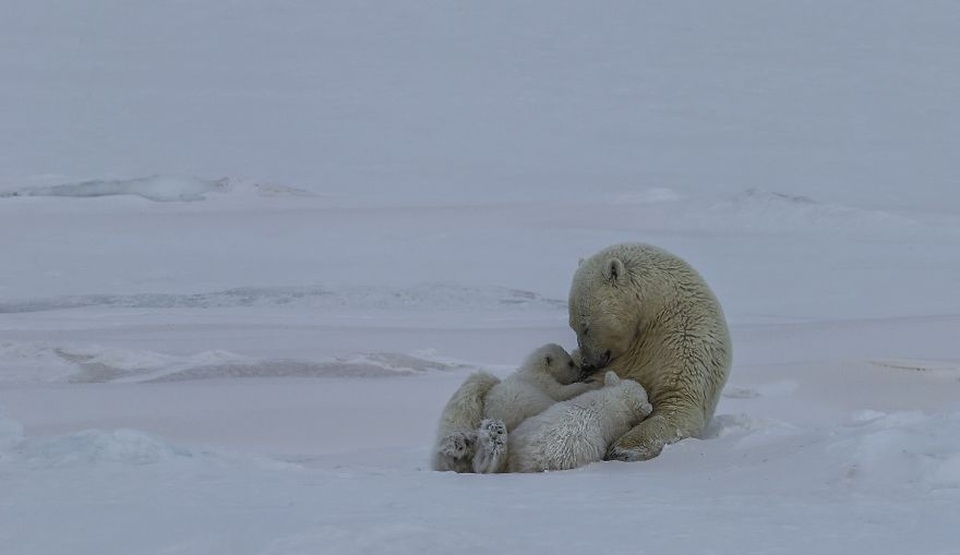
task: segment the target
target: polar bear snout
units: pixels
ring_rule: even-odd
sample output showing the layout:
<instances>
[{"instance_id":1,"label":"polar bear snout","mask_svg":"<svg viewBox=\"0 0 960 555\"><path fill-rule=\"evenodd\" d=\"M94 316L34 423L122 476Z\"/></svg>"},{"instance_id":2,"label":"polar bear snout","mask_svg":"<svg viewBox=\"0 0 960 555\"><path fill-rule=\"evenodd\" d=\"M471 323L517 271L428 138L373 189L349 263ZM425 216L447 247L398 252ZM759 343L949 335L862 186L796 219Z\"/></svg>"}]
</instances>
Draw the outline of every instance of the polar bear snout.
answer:
<instances>
[{"instance_id":1,"label":"polar bear snout","mask_svg":"<svg viewBox=\"0 0 960 555\"><path fill-rule=\"evenodd\" d=\"M595 373L609 365L612 357L612 352L608 349L593 361L592 357L584 356L583 359L583 364L581 368L581 376L585 377Z\"/></svg>"}]
</instances>

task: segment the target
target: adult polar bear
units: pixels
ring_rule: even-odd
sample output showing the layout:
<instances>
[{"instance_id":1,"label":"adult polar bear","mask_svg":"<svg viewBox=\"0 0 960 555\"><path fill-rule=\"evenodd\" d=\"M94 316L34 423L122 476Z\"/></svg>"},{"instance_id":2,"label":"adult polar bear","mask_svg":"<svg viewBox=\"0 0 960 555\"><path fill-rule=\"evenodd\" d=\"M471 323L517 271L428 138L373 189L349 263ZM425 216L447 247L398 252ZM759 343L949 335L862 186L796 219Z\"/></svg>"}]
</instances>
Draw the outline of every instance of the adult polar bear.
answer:
<instances>
[{"instance_id":1,"label":"adult polar bear","mask_svg":"<svg viewBox=\"0 0 960 555\"><path fill-rule=\"evenodd\" d=\"M702 277L686 262L665 250L643 243L625 243L611 246L582 261L574 276L569 297L569 324L576 334L584 373L613 370L621 377L637 381L646 389L654 409L652 414L614 442L607 452L606 459L634 461L650 459L658 455L665 445L689 437L698 437L711 419L730 370L732 350L728 329L720 304Z\"/></svg>"}]
</instances>

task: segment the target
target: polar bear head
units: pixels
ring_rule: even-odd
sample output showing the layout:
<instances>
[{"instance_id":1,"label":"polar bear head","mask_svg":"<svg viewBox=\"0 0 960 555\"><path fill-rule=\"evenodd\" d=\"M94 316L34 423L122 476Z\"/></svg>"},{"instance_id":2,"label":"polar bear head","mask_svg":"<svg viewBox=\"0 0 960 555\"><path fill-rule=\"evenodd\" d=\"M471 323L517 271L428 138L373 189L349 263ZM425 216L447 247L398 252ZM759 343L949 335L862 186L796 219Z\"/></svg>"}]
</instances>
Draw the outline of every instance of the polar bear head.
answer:
<instances>
[{"instance_id":1,"label":"polar bear head","mask_svg":"<svg viewBox=\"0 0 960 555\"><path fill-rule=\"evenodd\" d=\"M606 367L609 363L629 350L636 342L642 312L640 304L641 293L633 275L634 271L623 246L609 248L582 261L574 276L569 297L569 324L576 334L584 371L589 372Z\"/></svg>"},{"instance_id":2,"label":"polar bear head","mask_svg":"<svg viewBox=\"0 0 960 555\"><path fill-rule=\"evenodd\" d=\"M579 380L581 372L580 367L576 364L571 356L562 346L555 344L548 344L539 348L528 356L523 366L524 369L536 372L542 372L550 376L560 384L567 385Z\"/></svg>"}]
</instances>

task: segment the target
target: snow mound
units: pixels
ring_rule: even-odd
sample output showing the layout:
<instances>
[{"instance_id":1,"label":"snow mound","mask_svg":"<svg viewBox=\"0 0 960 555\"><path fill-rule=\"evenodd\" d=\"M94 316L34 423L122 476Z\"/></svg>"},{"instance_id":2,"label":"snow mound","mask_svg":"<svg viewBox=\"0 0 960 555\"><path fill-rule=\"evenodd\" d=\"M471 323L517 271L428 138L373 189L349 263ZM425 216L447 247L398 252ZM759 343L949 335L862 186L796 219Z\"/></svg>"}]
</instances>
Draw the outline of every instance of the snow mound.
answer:
<instances>
[{"instance_id":1,"label":"snow mound","mask_svg":"<svg viewBox=\"0 0 960 555\"><path fill-rule=\"evenodd\" d=\"M396 353L370 353L347 359L340 358L330 361L313 361L273 359L236 363L228 363L196 367L169 373L145 380L151 382L169 382L206 379L267 378L289 377L306 378L378 378L415 375L433 371L450 371L468 366L434 361L413 356Z\"/></svg>"},{"instance_id":2,"label":"snow mound","mask_svg":"<svg viewBox=\"0 0 960 555\"><path fill-rule=\"evenodd\" d=\"M252 358L220 350L209 351L183 356L152 352L105 348L95 345L78 345L60 346L45 344L21 344L6 342L0 350L0 374L8 381L91 383L113 383L165 382L212 379L253 378L377 378L410 376L436 372L447 372L474 367L460 362L437 359L429 353L409 354L386 352L365 353L329 360L312 360ZM24 352L32 355L38 362L31 366L36 370L32 375L22 371ZM4 358L6 353L13 358ZM7 368L15 370L7 373Z\"/></svg>"},{"instance_id":3,"label":"snow mound","mask_svg":"<svg viewBox=\"0 0 960 555\"><path fill-rule=\"evenodd\" d=\"M737 438L742 445L744 439L750 442L756 441L760 437L766 437L786 435L796 433L797 428L790 423L763 419L745 414L725 414L715 416L708 425L703 435L703 439Z\"/></svg>"},{"instance_id":4,"label":"snow mound","mask_svg":"<svg viewBox=\"0 0 960 555\"><path fill-rule=\"evenodd\" d=\"M74 383L134 382L148 380L159 375L187 371L192 368L245 363L250 360L244 357L223 351L208 351L188 356L176 356L146 351L129 351L117 349L104 349L98 346L78 346L80 347L53 348L53 352L63 360L71 364L71 372L62 379Z\"/></svg>"},{"instance_id":5,"label":"snow mound","mask_svg":"<svg viewBox=\"0 0 960 555\"><path fill-rule=\"evenodd\" d=\"M59 381L65 378L75 371L75 364L58 354L56 348L45 342L25 342L3 341L0 344L0 381L13 382L44 382Z\"/></svg>"},{"instance_id":6,"label":"snow mound","mask_svg":"<svg viewBox=\"0 0 960 555\"><path fill-rule=\"evenodd\" d=\"M857 415L847 432L852 436L838 441L830 450L840 453L844 463L841 468L846 481L871 487L890 487L891 483L927 489L960 488L960 446L956 439L960 434L960 413L930 415L918 412L878 413L873 411Z\"/></svg>"},{"instance_id":7,"label":"snow mound","mask_svg":"<svg viewBox=\"0 0 960 555\"><path fill-rule=\"evenodd\" d=\"M89 430L50 439L27 441L19 454L19 459L30 467L53 468L91 466L106 463L133 465L155 464L193 456L192 452L188 449L165 442L149 434L134 430L121 429L117 430Z\"/></svg>"},{"instance_id":8,"label":"snow mound","mask_svg":"<svg viewBox=\"0 0 960 555\"><path fill-rule=\"evenodd\" d=\"M121 195L133 195L157 202L194 201L204 200L206 194L230 190L230 179L208 180L187 176L158 175L131 179L94 180L50 186L25 188L7 192L0 192L0 197L37 196L64 197L97 197Z\"/></svg>"},{"instance_id":9,"label":"snow mound","mask_svg":"<svg viewBox=\"0 0 960 555\"><path fill-rule=\"evenodd\" d=\"M680 464L692 476L702 473L706 476L721 469L731 476L730 481L767 480L762 487L767 489L788 485L782 480L784 476L792 476L792 488L802 481L806 489L838 490L877 493L881 495L895 497L917 492L960 489L960 423L960 412L937 413L860 411L851 415L847 421L829 424L828 428L811 427L747 414L722 414L714 417L703 436L704 442L684 441L670 446L659 464L669 465L672 472Z\"/></svg>"},{"instance_id":10,"label":"snow mound","mask_svg":"<svg viewBox=\"0 0 960 555\"><path fill-rule=\"evenodd\" d=\"M405 288L373 287L362 286L334 289L316 286L292 287L244 287L206 293L186 294L157 294L153 293L120 295L97 294L65 296L0 303L0 314L26 313L91 307L167 309L284 306L306 306L316 308L342 307L387 310L418 308L425 309L532 308L563 310L567 307L564 300L546 298L534 292L500 287L473 287L450 283L428 283Z\"/></svg>"},{"instance_id":11,"label":"snow mound","mask_svg":"<svg viewBox=\"0 0 960 555\"><path fill-rule=\"evenodd\" d=\"M809 232L820 233L871 234L887 232L898 234L909 234L930 230L930 226L902 215L883 211L858 208L837 204L823 203L807 196L750 188L731 198L708 206L694 215L700 225L712 229L729 229L754 233Z\"/></svg>"},{"instance_id":12,"label":"snow mound","mask_svg":"<svg viewBox=\"0 0 960 555\"><path fill-rule=\"evenodd\" d=\"M170 442L154 434L132 429L93 429L47 438L24 438L19 422L0 418L0 461L10 464L12 468L39 469L72 469L108 466L134 466L157 465L161 468L169 468L178 463L198 463L204 466L214 465L219 468L254 467L268 469L298 469L298 465L257 455L215 449L188 447Z\"/></svg>"}]
</instances>

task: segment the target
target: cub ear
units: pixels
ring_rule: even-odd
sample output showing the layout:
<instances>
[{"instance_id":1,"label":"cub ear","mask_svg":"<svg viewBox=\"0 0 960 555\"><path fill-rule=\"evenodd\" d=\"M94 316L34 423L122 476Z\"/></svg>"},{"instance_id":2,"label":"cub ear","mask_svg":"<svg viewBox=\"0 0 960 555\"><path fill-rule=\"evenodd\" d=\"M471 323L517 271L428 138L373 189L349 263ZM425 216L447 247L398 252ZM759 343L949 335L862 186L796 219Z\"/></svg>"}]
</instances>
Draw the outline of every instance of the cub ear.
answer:
<instances>
[{"instance_id":1,"label":"cub ear","mask_svg":"<svg viewBox=\"0 0 960 555\"><path fill-rule=\"evenodd\" d=\"M626 271L623 262L618 258L614 258L608 261L607 261L603 268L603 277L609 281L616 282L622 280L626 275Z\"/></svg>"},{"instance_id":2,"label":"cub ear","mask_svg":"<svg viewBox=\"0 0 960 555\"><path fill-rule=\"evenodd\" d=\"M606 386L615 386L619 384L621 380L614 371L609 371L605 373L604 384Z\"/></svg>"}]
</instances>

